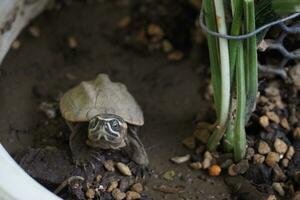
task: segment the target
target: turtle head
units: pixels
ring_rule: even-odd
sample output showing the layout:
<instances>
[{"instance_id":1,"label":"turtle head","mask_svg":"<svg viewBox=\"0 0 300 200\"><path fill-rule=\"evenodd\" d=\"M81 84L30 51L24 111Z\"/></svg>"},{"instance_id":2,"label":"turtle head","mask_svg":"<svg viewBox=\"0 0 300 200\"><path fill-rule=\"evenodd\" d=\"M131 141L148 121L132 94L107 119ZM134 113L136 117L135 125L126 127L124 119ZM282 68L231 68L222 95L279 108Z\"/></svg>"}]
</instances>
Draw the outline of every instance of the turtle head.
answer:
<instances>
[{"instance_id":1,"label":"turtle head","mask_svg":"<svg viewBox=\"0 0 300 200\"><path fill-rule=\"evenodd\" d=\"M104 141L116 148L120 146L124 143L124 139L127 133L127 123L120 117L116 115L110 114L101 114L94 117L89 121L88 132L88 137L89 141L93 143L95 146L104 139Z\"/></svg>"}]
</instances>

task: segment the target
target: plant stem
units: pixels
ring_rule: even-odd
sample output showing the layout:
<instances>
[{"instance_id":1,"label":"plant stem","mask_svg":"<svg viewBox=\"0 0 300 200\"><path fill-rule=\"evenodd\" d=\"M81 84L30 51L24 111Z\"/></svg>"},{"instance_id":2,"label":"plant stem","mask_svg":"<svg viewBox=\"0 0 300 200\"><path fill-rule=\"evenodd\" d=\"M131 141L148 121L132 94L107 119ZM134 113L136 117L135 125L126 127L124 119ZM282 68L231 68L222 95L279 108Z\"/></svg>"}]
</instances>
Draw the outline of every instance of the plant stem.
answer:
<instances>
[{"instance_id":1,"label":"plant stem","mask_svg":"<svg viewBox=\"0 0 300 200\"><path fill-rule=\"evenodd\" d=\"M207 36L210 62L211 74L213 88L214 102L216 109L217 120L218 119L219 119L220 114L221 90L221 80L220 63L220 59L219 55L218 48L217 38L209 34ZM205 15L204 16L207 27L214 31L218 30L217 29L215 19L215 15L213 2L210 0L205 0L204 5L203 3Z\"/></svg>"},{"instance_id":2,"label":"plant stem","mask_svg":"<svg viewBox=\"0 0 300 200\"><path fill-rule=\"evenodd\" d=\"M240 31L241 23L242 19L243 7L242 0L236 0L232 1L232 10L233 18L231 28L231 35L239 35ZM236 61L237 47L238 41L234 40L230 40L229 43L230 64L231 72L231 82L233 82L235 71L234 69Z\"/></svg>"},{"instance_id":3,"label":"plant stem","mask_svg":"<svg viewBox=\"0 0 300 200\"><path fill-rule=\"evenodd\" d=\"M257 62L256 41L256 36L252 36L246 40L246 49L245 53L246 67L246 93L247 97L246 106L246 111L245 122L247 123L255 106L256 102L256 98L258 89L258 66ZM254 0L244 0L245 6L245 28L247 33L255 30L255 17L254 4Z\"/></svg>"},{"instance_id":4,"label":"plant stem","mask_svg":"<svg viewBox=\"0 0 300 200\"><path fill-rule=\"evenodd\" d=\"M238 35L240 34L240 30L242 18L243 8L243 4L242 0L232 0L231 3L232 12L233 18L231 28L231 35ZM224 149L227 153L233 150L233 138L234 140L233 128L234 124L231 115L230 115L229 119L228 117L227 128L225 133L224 144ZM231 85L233 85L235 72L237 49L239 41L234 40L230 40L229 43L230 66L231 81ZM230 114L233 110L232 106L233 96L231 99ZM235 88L232 88L232 92L233 90Z\"/></svg>"},{"instance_id":5,"label":"plant stem","mask_svg":"<svg viewBox=\"0 0 300 200\"><path fill-rule=\"evenodd\" d=\"M230 97L230 65L229 60L228 41L222 38L218 38L219 44L220 63L221 75L221 99L218 125L216 129L212 135L209 139L208 144L208 149L212 151L215 150L224 134L229 113ZM224 5L223 1L218 0L214 0L215 10L216 15L217 27L219 33L227 34L226 24L225 20Z\"/></svg>"},{"instance_id":6,"label":"plant stem","mask_svg":"<svg viewBox=\"0 0 300 200\"><path fill-rule=\"evenodd\" d=\"M233 131L234 125L234 119L233 121L231 114L228 118L226 126L226 130L224 136L223 145L224 145L223 147L225 152L232 152L232 151L234 148L233 144L234 142L234 129ZM232 113L232 107L230 107L230 113Z\"/></svg>"},{"instance_id":7,"label":"plant stem","mask_svg":"<svg viewBox=\"0 0 300 200\"><path fill-rule=\"evenodd\" d=\"M234 134L234 155L235 161L239 161L243 158L245 154L246 144L245 121L245 111L246 101L245 80L245 71L243 47L242 42L239 41L239 47L237 55L236 77L236 87L237 101L236 118Z\"/></svg>"}]
</instances>

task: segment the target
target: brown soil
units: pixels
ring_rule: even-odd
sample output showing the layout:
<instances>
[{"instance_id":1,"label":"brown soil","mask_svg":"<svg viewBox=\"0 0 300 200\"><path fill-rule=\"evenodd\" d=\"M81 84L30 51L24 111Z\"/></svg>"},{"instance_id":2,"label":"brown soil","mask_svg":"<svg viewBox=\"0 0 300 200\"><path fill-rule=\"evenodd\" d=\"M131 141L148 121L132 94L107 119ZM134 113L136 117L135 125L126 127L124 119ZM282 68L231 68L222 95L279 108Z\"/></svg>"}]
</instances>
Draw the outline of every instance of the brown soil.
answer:
<instances>
[{"instance_id":1,"label":"brown soil","mask_svg":"<svg viewBox=\"0 0 300 200\"><path fill-rule=\"evenodd\" d=\"M26 30L20 35L21 47L17 50L11 50L4 61L2 67L0 85L1 96L0 119L0 141L12 155L20 155L30 147L56 146L60 149L68 149L67 140L59 132L67 132L66 126L60 117L50 121L39 109L40 102L56 102L60 94L81 81L94 78L98 73L107 73L115 81L123 82L139 103L144 111L146 123L142 130L141 138L150 157L150 169L154 170L154 174L147 182L147 194L154 199L230 199L230 195L222 177L216 178L203 178L204 172L191 170L187 165L175 165L169 162L169 158L178 155L183 155L187 152L181 144L181 140L192 133L194 126L194 120L198 114L205 116L210 104L203 99L207 75L199 73L199 66L193 66L194 60L193 56L177 63L168 61L161 53L156 54L144 55L121 46L113 37L118 20L127 14L128 6L121 3L108 1L106 2L89 4L81 2L77 2L59 11L47 11L31 23L41 28L41 37L33 38ZM153 189L154 186L164 185L183 186L185 192L178 194L164 194ZM173 170L177 173L174 181L166 181L161 178L161 174L168 170ZM68 36L74 36L78 42L78 48L74 50L69 49L67 42ZM196 55L208 55L205 48L202 53L197 50ZM53 175L49 172L49 176Z\"/></svg>"}]
</instances>

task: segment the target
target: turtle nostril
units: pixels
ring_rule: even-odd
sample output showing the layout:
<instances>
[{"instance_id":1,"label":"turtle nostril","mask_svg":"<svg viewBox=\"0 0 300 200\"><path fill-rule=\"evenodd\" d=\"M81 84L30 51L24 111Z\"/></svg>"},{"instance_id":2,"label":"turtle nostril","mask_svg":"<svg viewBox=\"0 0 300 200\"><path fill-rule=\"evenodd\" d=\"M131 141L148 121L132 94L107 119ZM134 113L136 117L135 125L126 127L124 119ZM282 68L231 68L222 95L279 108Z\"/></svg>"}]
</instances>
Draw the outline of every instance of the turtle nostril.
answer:
<instances>
[{"instance_id":1,"label":"turtle nostril","mask_svg":"<svg viewBox=\"0 0 300 200\"><path fill-rule=\"evenodd\" d=\"M112 141L116 138L109 135L105 136L107 137L107 141Z\"/></svg>"}]
</instances>

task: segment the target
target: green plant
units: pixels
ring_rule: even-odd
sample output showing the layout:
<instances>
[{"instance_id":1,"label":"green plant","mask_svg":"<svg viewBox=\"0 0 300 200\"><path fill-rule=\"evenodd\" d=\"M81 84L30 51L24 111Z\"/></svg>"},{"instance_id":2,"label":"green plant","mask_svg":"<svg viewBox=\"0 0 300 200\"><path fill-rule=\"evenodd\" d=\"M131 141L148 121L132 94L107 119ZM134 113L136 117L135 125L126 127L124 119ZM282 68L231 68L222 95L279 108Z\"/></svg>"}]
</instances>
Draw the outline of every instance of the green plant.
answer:
<instances>
[{"instance_id":1,"label":"green plant","mask_svg":"<svg viewBox=\"0 0 300 200\"><path fill-rule=\"evenodd\" d=\"M215 151L223 137L224 150L228 152L233 151L235 160L238 161L244 157L246 148L246 138L245 125L249 119L255 106L258 89L258 68L256 47L258 42L264 37L265 31L257 36L255 35L242 40L229 40L209 34L207 36L209 49L211 73L212 82L214 93L213 95L217 118L216 127L209 139L207 147L211 151ZM262 25L276 19L281 15L300 10L298 0L235 0L228 1L218 0L203 0L204 19L207 27L212 31L222 34L239 35L246 34L255 31L257 25ZM231 23L226 22L226 14L231 14L232 18ZM231 6L226 6L229 2ZM229 8L225 13L225 8ZM226 30L229 26L229 31Z\"/></svg>"}]
</instances>

